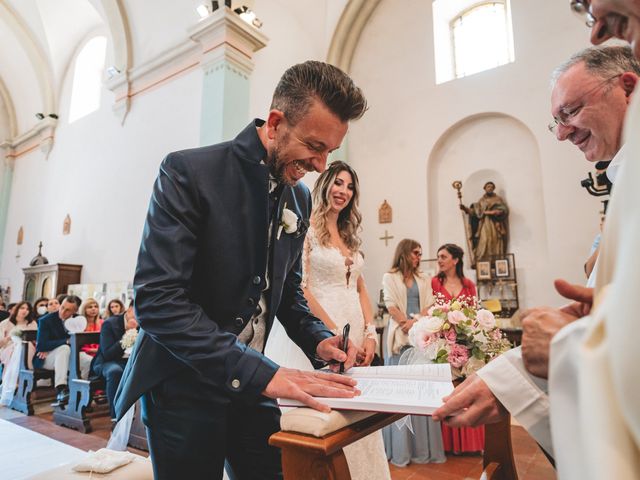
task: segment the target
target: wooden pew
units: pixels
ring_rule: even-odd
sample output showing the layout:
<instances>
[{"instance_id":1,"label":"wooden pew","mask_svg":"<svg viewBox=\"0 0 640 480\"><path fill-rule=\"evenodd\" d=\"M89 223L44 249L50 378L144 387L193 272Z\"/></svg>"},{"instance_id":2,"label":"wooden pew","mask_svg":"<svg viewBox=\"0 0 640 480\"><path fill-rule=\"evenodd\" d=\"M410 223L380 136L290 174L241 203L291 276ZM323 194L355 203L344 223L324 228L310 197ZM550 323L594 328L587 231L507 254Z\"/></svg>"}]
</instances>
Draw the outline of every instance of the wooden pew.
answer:
<instances>
[{"instance_id":1,"label":"wooden pew","mask_svg":"<svg viewBox=\"0 0 640 480\"><path fill-rule=\"evenodd\" d=\"M53 370L39 369L29 369L29 352L28 343L36 341L37 331L27 330L23 332L22 342L23 342L21 365L20 371L18 377L18 383L16 392L12 401L9 407L28 415L34 415L34 402L51 402L55 397L55 390L53 385L54 379L54 374ZM47 387L37 387L37 381L42 379L49 379L51 385Z\"/></svg>"},{"instance_id":2,"label":"wooden pew","mask_svg":"<svg viewBox=\"0 0 640 480\"><path fill-rule=\"evenodd\" d=\"M367 416L336 430L322 436L318 436L292 431L280 431L270 437L269 444L281 448L284 479L291 480L302 478L309 479L347 480L351 479L343 448L371 433L405 416L400 414L375 413ZM517 480L517 476L511 442L510 416L499 423L485 426L485 448L483 458L483 479L492 480ZM346 415L357 414L362 417L362 412L350 412Z\"/></svg>"},{"instance_id":3,"label":"wooden pew","mask_svg":"<svg viewBox=\"0 0 640 480\"><path fill-rule=\"evenodd\" d=\"M70 351L68 385L70 394L68 404L64 406L55 406L53 416L54 423L74 429L84 433L90 433L92 429L88 410L91 408L93 416L108 414L108 405L91 405L97 390L105 390L105 383L103 377L91 377L87 380L81 378L79 357L82 345L99 343L100 332L84 332L80 333L71 333L70 338Z\"/></svg>"}]
</instances>

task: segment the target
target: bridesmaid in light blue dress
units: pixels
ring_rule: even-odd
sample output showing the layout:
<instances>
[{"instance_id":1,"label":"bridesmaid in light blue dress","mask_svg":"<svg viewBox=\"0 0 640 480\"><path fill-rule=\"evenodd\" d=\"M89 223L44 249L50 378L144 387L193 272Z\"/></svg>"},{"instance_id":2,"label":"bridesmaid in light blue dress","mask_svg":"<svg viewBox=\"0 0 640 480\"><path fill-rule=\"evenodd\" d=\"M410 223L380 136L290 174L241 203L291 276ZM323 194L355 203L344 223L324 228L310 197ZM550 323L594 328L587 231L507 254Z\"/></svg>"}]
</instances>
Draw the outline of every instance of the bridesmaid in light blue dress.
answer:
<instances>
[{"instance_id":1,"label":"bridesmaid in light blue dress","mask_svg":"<svg viewBox=\"0 0 640 480\"><path fill-rule=\"evenodd\" d=\"M397 246L391 271L385 274L383 278L384 300L391 317L387 331L388 337L385 347L385 365L398 365L403 352L410 348L408 337L401 327L407 323L412 324L412 314L424 314L433 302L431 290L431 279L419 270L422 251L420 244L414 240L404 239ZM383 437L388 460L394 465L402 467L412 463L442 463L446 461L444 450L440 423L432 421L431 417L413 415L383 429Z\"/></svg>"}]
</instances>

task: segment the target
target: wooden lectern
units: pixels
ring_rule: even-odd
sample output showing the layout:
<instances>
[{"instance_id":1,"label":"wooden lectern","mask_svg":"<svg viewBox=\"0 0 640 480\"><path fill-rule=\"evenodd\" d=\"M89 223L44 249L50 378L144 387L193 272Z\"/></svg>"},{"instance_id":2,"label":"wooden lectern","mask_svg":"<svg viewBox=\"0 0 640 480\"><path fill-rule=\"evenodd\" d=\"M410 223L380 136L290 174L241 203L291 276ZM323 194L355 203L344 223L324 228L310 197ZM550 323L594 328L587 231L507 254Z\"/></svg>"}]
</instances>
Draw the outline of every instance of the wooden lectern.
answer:
<instances>
[{"instance_id":1,"label":"wooden lectern","mask_svg":"<svg viewBox=\"0 0 640 480\"><path fill-rule=\"evenodd\" d=\"M299 408L283 414L281 425L284 430L270 436L269 444L281 448L284 479L289 480L304 478L310 480L347 480L351 479L343 448L348 445L402 418L402 414L352 412L341 412L333 411L329 414L322 414L306 408ZM483 458L483 479L492 480L517 480L517 476L511 442L510 415L501 422L485 426L485 446ZM298 421L291 421L291 416L299 416ZM308 416L308 426L304 419ZM325 423L319 426L319 422Z\"/></svg>"}]
</instances>

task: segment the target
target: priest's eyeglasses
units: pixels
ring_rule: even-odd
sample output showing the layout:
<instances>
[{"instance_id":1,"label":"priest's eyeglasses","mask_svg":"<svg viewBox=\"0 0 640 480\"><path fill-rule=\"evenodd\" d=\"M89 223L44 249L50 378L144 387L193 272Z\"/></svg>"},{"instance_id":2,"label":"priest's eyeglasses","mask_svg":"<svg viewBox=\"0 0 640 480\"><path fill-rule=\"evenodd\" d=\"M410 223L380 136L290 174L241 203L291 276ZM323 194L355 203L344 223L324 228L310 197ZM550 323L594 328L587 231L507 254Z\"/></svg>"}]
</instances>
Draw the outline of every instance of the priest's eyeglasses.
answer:
<instances>
[{"instance_id":1,"label":"priest's eyeglasses","mask_svg":"<svg viewBox=\"0 0 640 480\"><path fill-rule=\"evenodd\" d=\"M622 75L621 73L615 75L605 79L579 97L579 98L571 103L560 108L558 113L548 125L548 130L555 135L558 125L568 126L570 121L579 114L586 104L583 100L605 86L610 81Z\"/></svg>"}]
</instances>

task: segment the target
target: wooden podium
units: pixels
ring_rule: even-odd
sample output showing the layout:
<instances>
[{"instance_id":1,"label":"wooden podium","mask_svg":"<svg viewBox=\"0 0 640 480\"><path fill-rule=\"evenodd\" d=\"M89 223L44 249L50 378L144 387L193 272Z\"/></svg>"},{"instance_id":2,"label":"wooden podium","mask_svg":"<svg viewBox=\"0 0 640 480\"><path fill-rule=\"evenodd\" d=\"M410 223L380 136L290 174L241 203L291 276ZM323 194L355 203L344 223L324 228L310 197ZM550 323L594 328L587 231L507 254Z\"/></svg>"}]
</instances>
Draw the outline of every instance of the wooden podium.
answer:
<instances>
[{"instance_id":1,"label":"wooden podium","mask_svg":"<svg viewBox=\"0 0 640 480\"><path fill-rule=\"evenodd\" d=\"M376 413L320 437L293 431L282 431L270 436L269 444L281 448L284 480L292 480L303 478L307 480L347 480L351 479L343 448L348 445L402 418L403 414ZM485 446L483 458L483 479L492 480L517 480L517 476L511 442L510 415L498 423L485 426Z\"/></svg>"}]
</instances>

